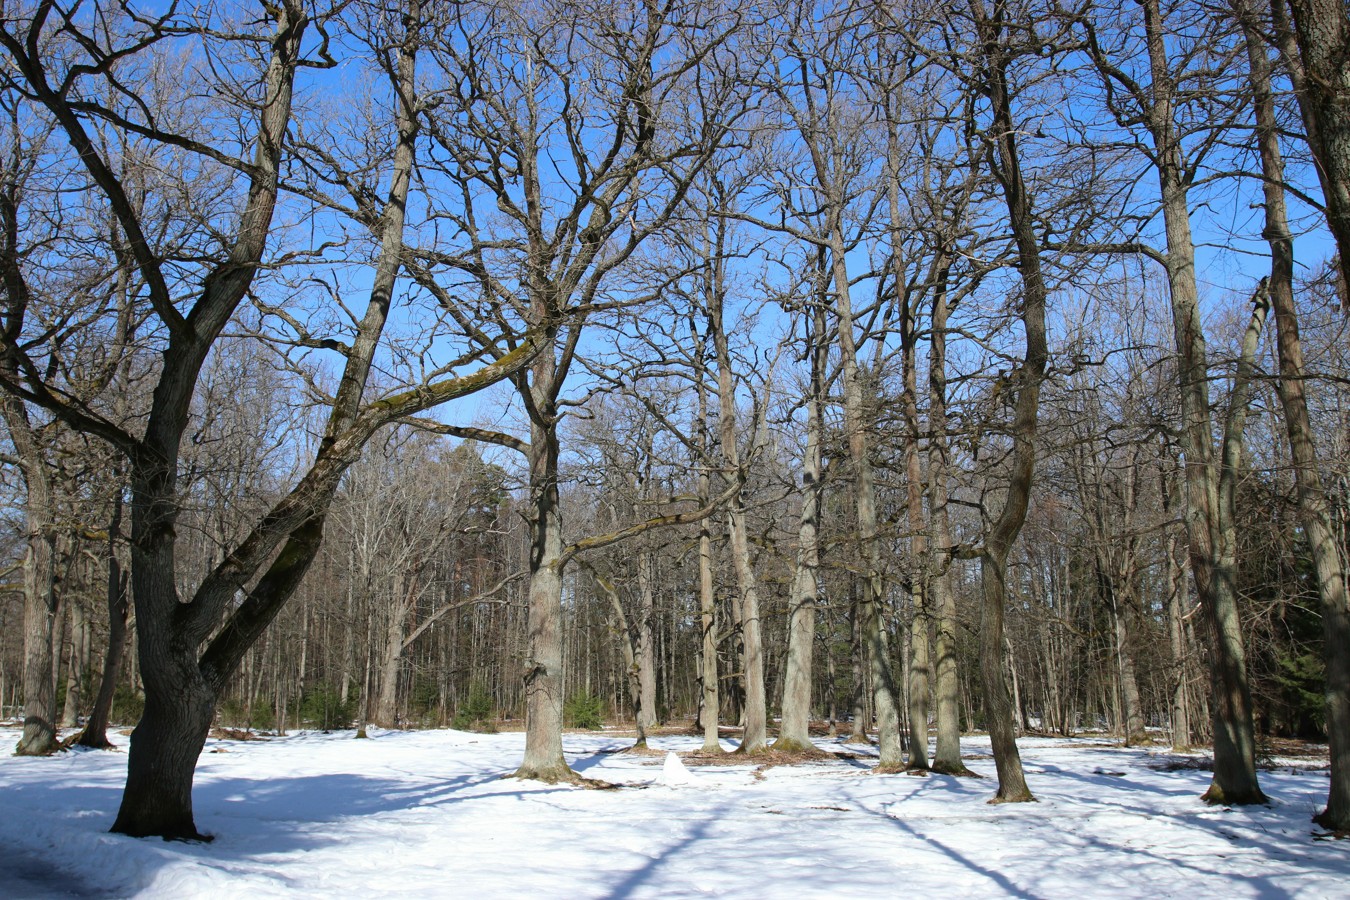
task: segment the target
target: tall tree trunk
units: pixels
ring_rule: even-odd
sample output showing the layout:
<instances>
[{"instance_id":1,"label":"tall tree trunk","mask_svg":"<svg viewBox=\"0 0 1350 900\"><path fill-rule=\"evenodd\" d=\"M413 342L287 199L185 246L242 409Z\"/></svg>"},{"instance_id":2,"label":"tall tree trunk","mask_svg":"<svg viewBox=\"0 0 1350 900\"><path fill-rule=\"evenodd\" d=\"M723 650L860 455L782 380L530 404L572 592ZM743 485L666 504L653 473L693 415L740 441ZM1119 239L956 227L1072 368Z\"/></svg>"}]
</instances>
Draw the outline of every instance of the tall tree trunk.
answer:
<instances>
[{"instance_id":1,"label":"tall tree trunk","mask_svg":"<svg viewBox=\"0 0 1350 900\"><path fill-rule=\"evenodd\" d=\"M712 517L704 517L699 524L699 600L701 639L701 720L703 736L702 753L721 753L719 741L720 703L716 607L713 572ZM707 350L705 337L695 327L691 326L695 348L694 352L699 436L699 463L698 486L700 507L706 506L711 499L712 434L705 363Z\"/></svg>"},{"instance_id":2,"label":"tall tree trunk","mask_svg":"<svg viewBox=\"0 0 1350 900\"><path fill-rule=\"evenodd\" d=\"M1268 288L1276 323L1276 344L1280 375L1277 384L1294 465L1298 511L1312 554L1322 612L1326 674L1327 729L1330 743L1330 782L1327 807L1315 821L1334 831L1350 831L1350 603L1347 598L1346 577L1329 514L1305 392L1305 371L1293 292L1294 257L1283 188L1284 174L1271 81L1271 66L1255 12L1245 0L1232 0L1236 15L1244 28L1256 119L1256 134L1264 178L1265 235L1271 250L1272 262ZM1350 85L1346 71L1350 49L1350 30L1342 4L1338 18L1335 4L1329 5L1331 35L1308 27L1310 40L1302 40L1305 61L1321 50L1320 45L1339 42L1339 63L1330 74L1340 78L1341 126L1339 140L1344 170L1324 172L1324 184L1339 175L1341 229L1336 239L1350 238L1350 185L1350 110L1344 109ZM1302 39L1304 26L1322 19L1327 13L1313 0L1293 0ZM1301 97L1323 117L1328 100L1319 93L1327 85L1319 85L1319 92ZM1336 152L1335 127L1322 129L1323 153ZM1341 245L1342 266L1350 254L1349 240Z\"/></svg>"},{"instance_id":3,"label":"tall tree trunk","mask_svg":"<svg viewBox=\"0 0 1350 900\"><path fill-rule=\"evenodd\" d=\"M729 346L723 319L724 288L718 260L714 283L709 285L708 320L718 367L719 423L722 452L728 468L738 487L728 511L729 547L737 580L743 650L745 706L745 729L738 752L757 753L767 749L767 706L760 615L759 589L751 558L745 515L743 490L747 472L738 447L735 389ZM757 437L752 442L752 454Z\"/></svg>"},{"instance_id":4,"label":"tall tree trunk","mask_svg":"<svg viewBox=\"0 0 1350 900\"><path fill-rule=\"evenodd\" d=\"M930 321L929 380L929 418L931 434L928 457L928 488L933 547L930 552L929 604L936 616L935 628L936 716L937 738L931 770L952 775L974 775L961 761L960 738L960 686L956 642L956 599L949 572L952 542L949 509L949 443L947 434L946 347L949 310L944 265L935 290Z\"/></svg>"},{"instance_id":5,"label":"tall tree trunk","mask_svg":"<svg viewBox=\"0 0 1350 900\"><path fill-rule=\"evenodd\" d=\"M865 664L866 656L863 639L861 606L856 582L853 586L850 607L850 649L852 700L852 720L848 743L868 744L867 730L870 725L870 712L867 700L867 676Z\"/></svg>"},{"instance_id":6,"label":"tall tree trunk","mask_svg":"<svg viewBox=\"0 0 1350 900\"><path fill-rule=\"evenodd\" d=\"M1166 265L1172 308L1183 419L1182 438L1187 496L1186 523L1192 574L1211 634L1212 679L1215 773L1204 798L1215 803L1242 804L1267 802L1257 780L1252 707L1232 569L1223 565L1220 526L1220 473L1212 442L1207 353L1200 313L1185 173L1173 106L1175 92L1167 60L1164 28L1159 0L1143 0L1147 46L1151 69L1153 103L1148 116L1154 141L1167 242Z\"/></svg>"},{"instance_id":7,"label":"tall tree trunk","mask_svg":"<svg viewBox=\"0 0 1350 900\"><path fill-rule=\"evenodd\" d=\"M828 347L823 303L812 303L808 344L811 362L811 380L806 406L806 443L802 466L802 505L799 523L797 560L789 602L789 641L780 731L773 749L797 752L814 751L809 732L812 686L812 661L814 651L818 586L819 542L818 538L821 497L823 411Z\"/></svg>"},{"instance_id":8,"label":"tall tree trunk","mask_svg":"<svg viewBox=\"0 0 1350 900\"><path fill-rule=\"evenodd\" d=\"M1184 619L1182 608L1186 595L1184 570L1178 558L1178 539L1173 535L1168 537L1166 546L1168 577L1168 601L1167 606L1172 662L1170 678L1172 711L1171 718L1172 748L1178 752L1189 752L1191 745L1191 730L1188 699L1188 683L1189 655L1186 650Z\"/></svg>"},{"instance_id":9,"label":"tall tree trunk","mask_svg":"<svg viewBox=\"0 0 1350 900\"><path fill-rule=\"evenodd\" d=\"M919 446L920 428L917 398L917 335L913 312L907 309L902 313L908 324L902 327L905 337L903 350L904 412L906 423L905 459L907 479L907 514L910 537L912 617L910 632L911 651L908 699L909 703L910 747L908 770L928 771L928 728L930 677L930 574L932 569L926 537L923 504L924 488Z\"/></svg>"},{"instance_id":10,"label":"tall tree trunk","mask_svg":"<svg viewBox=\"0 0 1350 900\"><path fill-rule=\"evenodd\" d=\"M875 476L869 455L868 424L865 409L863 376L858 364L849 281L845 257L846 250L841 220L842 212L836 205L829 234L833 286L835 291L842 378L845 432L853 474L852 482L863 568L862 591L858 601L863 656L871 679L879 742L879 771L901 771L904 766L896 685L892 671L886 631L883 620L886 595L881 560L875 494Z\"/></svg>"},{"instance_id":11,"label":"tall tree trunk","mask_svg":"<svg viewBox=\"0 0 1350 900\"><path fill-rule=\"evenodd\" d=\"M1002 19L989 20L982 0L974 0L972 6L983 47L988 82L985 86L992 110L993 172L1002 189L1014 237L1022 283L1021 314L1026 345L1024 363L1015 375L1016 391L1012 428L1013 452L1005 503L987 533L980 556L981 582L980 668L989 730L999 785L994 802L1020 802L1034 799L1026 785L1015 737L1012 703L1005 674L1005 612L1007 604L1007 559L1026 517L1034 475L1039 398L1048 360L1045 318L1047 297L1032 206L1022 174L1007 78L1012 52L1007 48Z\"/></svg>"}]
</instances>

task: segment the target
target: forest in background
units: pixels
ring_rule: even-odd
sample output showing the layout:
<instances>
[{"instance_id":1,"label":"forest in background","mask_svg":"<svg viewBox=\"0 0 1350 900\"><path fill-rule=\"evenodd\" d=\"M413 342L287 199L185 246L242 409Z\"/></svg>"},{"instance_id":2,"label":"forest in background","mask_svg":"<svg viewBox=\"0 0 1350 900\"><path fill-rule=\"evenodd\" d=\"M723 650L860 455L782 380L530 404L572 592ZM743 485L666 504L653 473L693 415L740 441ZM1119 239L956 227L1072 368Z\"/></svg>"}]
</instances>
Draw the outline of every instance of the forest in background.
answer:
<instances>
[{"instance_id":1,"label":"forest in background","mask_svg":"<svg viewBox=\"0 0 1350 900\"><path fill-rule=\"evenodd\" d=\"M519 719L529 733L523 776L569 778L557 734L562 725L696 723L712 744L720 724L743 726L746 750L802 749L809 721L879 736L882 766L960 771L959 732L992 733L1002 799L1026 799L1013 735L1107 729L1127 741L1216 746L1215 800L1259 800L1255 762L1271 736L1332 742L1333 827L1350 821L1348 665L1344 567L1350 548L1350 349L1342 235L1350 206L1346 12L1337 2L1008 2L781 5L758 3L316 4L290 0L260 10L39 2L3 11L3 181L0 185L6 590L0 596L0 710L26 719L21 752L50 753L59 727L141 723L142 751L187 778L208 728L497 727ZM134 758L120 831L196 835L181 778L155 788ZM1325 23L1340 51L1318 56Z\"/></svg>"}]
</instances>

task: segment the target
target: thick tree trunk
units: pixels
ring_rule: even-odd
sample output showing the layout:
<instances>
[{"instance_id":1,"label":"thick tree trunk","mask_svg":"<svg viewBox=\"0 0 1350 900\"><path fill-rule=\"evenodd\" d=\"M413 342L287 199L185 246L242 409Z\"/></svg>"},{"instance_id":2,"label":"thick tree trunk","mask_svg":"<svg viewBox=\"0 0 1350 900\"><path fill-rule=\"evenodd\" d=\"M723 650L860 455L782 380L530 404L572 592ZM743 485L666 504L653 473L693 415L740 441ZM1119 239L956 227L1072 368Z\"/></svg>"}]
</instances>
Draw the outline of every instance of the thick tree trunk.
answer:
<instances>
[{"instance_id":1,"label":"thick tree trunk","mask_svg":"<svg viewBox=\"0 0 1350 900\"><path fill-rule=\"evenodd\" d=\"M394 595L385 625L385 638L379 675L379 689L372 721L379 726L392 729L398 726L398 689L404 639L404 625L408 612L406 593L403 587L403 576L396 576L394 580Z\"/></svg>"},{"instance_id":2,"label":"thick tree trunk","mask_svg":"<svg viewBox=\"0 0 1350 900\"><path fill-rule=\"evenodd\" d=\"M1276 321L1276 344L1280 375L1277 385L1293 460L1299 516L1312 554L1321 605L1326 671L1327 728L1330 746L1330 782L1327 807L1315 821L1334 831L1350 831L1350 602L1347 597L1346 576L1329 514L1305 392L1305 370L1293 291L1294 257L1283 188L1284 174L1271 81L1271 66L1255 12L1244 0L1233 0L1234 9L1244 28L1256 117L1256 135L1264 176L1265 236L1271 248L1272 264L1268 288ZM1342 5L1336 19L1336 3L1323 8L1314 0L1293 0L1302 40L1307 24L1320 21L1331 11L1330 34L1308 27L1310 40L1303 41L1305 66L1311 55L1325 50L1324 44L1339 44L1339 62L1332 74L1341 78L1342 152L1350 157L1350 111L1344 108L1350 88L1346 67L1350 62L1350 30ZM1340 214L1350 217L1350 181L1342 181ZM1301 96L1306 108L1328 103L1320 92ZM1323 128L1323 154L1334 149L1336 144ZM1350 241L1340 245L1343 267L1350 253ZM1323 171L1324 186L1337 175L1334 170ZM1341 221L1346 237L1350 237L1350 221ZM1350 180L1349 164L1338 175Z\"/></svg>"},{"instance_id":3,"label":"thick tree trunk","mask_svg":"<svg viewBox=\"0 0 1350 900\"><path fill-rule=\"evenodd\" d=\"M928 771L928 725L930 682L930 602L929 581L932 568L924 530L923 487L919 442L920 429L917 400L916 352L913 317L908 311L905 317L911 321L906 330L909 334L903 356L905 408L907 431L905 454L907 477L907 513L910 535L912 617L910 631L911 646L908 701L910 732L908 770Z\"/></svg>"},{"instance_id":4,"label":"thick tree trunk","mask_svg":"<svg viewBox=\"0 0 1350 900\"><path fill-rule=\"evenodd\" d=\"M703 736L702 753L721 753L719 740L720 702L716 600L713 575L712 518L706 517L699 522L698 558L699 562L699 601L701 634L700 715ZM705 368L706 338L691 325L695 347L697 408L701 464L699 468L698 483L700 508L706 506L711 499L712 430Z\"/></svg>"},{"instance_id":5,"label":"thick tree trunk","mask_svg":"<svg viewBox=\"0 0 1350 900\"><path fill-rule=\"evenodd\" d=\"M850 657L852 677L852 720L848 743L865 744L869 742L867 731L871 723L867 689L866 654L863 639L861 603L858 596L859 592L855 583L850 606Z\"/></svg>"},{"instance_id":6,"label":"thick tree trunk","mask_svg":"<svg viewBox=\"0 0 1350 900\"><path fill-rule=\"evenodd\" d=\"M562 746L563 709L562 598L563 577L562 566L563 537L558 485L558 462L559 448L556 422L544 391L536 390L538 408L547 425L537 421L531 426L529 527L531 536L526 665L523 682L526 702L526 744L524 758L514 777L552 782L576 780L576 775L565 761ZM536 365L536 385L551 383L552 356L547 351ZM540 366L550 371L540 373Z\"/></svg>"},{"instance_id":7,"label":"thick tree trunk","mask_svg":"<svg viewBox=\"0 0 1350 900\"><path fill-rule=\"evenodd\" d=\"M1186 594L1184 582L1185 573L1178 559L1177 537L1169 536L1166 547L1169 591L1167 607L1172 660L1171 673L1171 720L1172 748L1178 752L1188 752L1191 747L1191 730L1188 698L1188 681L1189 655L1186 649L1184 622L1182 607Z\"/></svg>"},{"instance_id":8,"label":"thick tree trunk","mask_svg":"<svg viewBox=\"0 0 1350 900\"><path fill-rule=\"evenodd\" d=\"M1288 0L1293 15L1299 58L1296 62L1288 52L1292 69L1301 62L1301 77L1295 78L1295 87L1325 200L1327 221L1338 248L1342 302L1350 311L1350 20L1343 0ZM1274 0L1278 22L1282 18L1281 0Z\"/></svg>"},{"instance_id":9,"label":"thick tree trunk","mask_svg":"<svg viewBox=\"0 0 1350 900\"><path fill-rule=\"evenodd\" d=\"M1148 742L1137 677L1132 636L1136 627L1136 617L1135 602L1127 580L1133 576L1127 572L1110 577L1110 586L1116 655L1122 710L1122 727L1125 746L1137 746Z\"/></svg>"},{"instance_id":10,"label":"thick tree trunk","mask_svg":"<svg viewBox=\"0 0 1350 900\"><path fill-rule=\"evenodd\" d=\"M142 718L132 734L126 788L112 831L136 837L155 836L173 840L210 840L197 830L193 816L192 793L193 773L214 716L216 693L203 682L198 671L195 647L185 650L168 647L141 634L141 653L144 661L149 653L155 662L147 667L146 704ZM172 677L172 683L161 690L158 681Z\"/></svg>"}]
</instances>

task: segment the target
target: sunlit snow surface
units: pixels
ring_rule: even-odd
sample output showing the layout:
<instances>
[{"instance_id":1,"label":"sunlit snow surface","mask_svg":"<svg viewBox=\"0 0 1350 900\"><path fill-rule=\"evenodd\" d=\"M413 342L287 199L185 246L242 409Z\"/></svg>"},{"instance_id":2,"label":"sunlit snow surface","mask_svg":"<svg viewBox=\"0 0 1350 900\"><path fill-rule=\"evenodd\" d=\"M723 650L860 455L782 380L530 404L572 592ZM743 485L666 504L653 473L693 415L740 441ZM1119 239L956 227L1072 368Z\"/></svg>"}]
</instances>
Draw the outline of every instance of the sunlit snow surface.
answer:
<instances>
[{"instance_id":1,"label":"sunlit snow surface","mask_svg":"<svg viewBox=\"0 0 1350 900\"><path fill-rule=\"evenodd\" d=\"M983 779L870 775L870 760L853 759L759 770L755 764L709 767L689 761L689 784L670 784L662 777L666 751L695 750L698 738L655 737L651 756L615 754L630 741L598 735L567 735L568 761L587 777L628 786L614 791L503 780L521 759L523 735L377 731L371 740L311 733L257 742L210 741L198 767L195 796L197 827L217 836L207 845L131 839L108 834L120 795L126 759L124 752L75 752L48 759L0 758L0 896L169 898L309 896L532 897L759 897L896 896L1093 898L1098 897L1350 897L1350 842L1317 839L1309 816L1326 801L1327 773L1286 769L1261 776L1272 808L1212 809L1197 800L1209 777L1201 771L1158 772L1166 752L1116 749L1104 741L1024 739L1019 742L1036 804L987 805L994 788L987 741L968 739L968 763ZM19 732L0 728L0 739L12 748Z\"/></svg>"}]
</instances>

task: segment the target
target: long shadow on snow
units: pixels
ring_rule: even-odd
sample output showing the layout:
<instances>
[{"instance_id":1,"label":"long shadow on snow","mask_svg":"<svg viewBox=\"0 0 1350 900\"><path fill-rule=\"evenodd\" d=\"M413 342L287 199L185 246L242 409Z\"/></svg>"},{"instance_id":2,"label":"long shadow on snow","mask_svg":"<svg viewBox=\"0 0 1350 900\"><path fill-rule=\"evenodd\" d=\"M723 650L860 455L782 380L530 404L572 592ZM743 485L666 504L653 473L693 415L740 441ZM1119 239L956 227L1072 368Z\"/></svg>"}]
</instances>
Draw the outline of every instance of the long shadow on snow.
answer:
<instances>
[{"instance_id":1,"label":"long shadow on snow","mask_svg":"<svg viewBox=\"0 0 1350 900\"><path fill-rule=\"evenodd\" d=\"M667 846L658 854L630 873L611 888L604 896L605 900L623 900L633 895L635 891L651 880L663 866L707 837L711 825L722 817L730 808L730 804L723 804L707 812L706 816L694 823L684 834Z\"/></svg>"},{"instance_id":2,"label":"long shadow on snow","mask_svg":"<svg viewBox=\"0 0 1350 900\"><path fill-rule=\"evenodd\" d=\"M1291 870L1284 877L1297 877L1295 873L1322 871L1329 875L1339 875L1345 864L1334 847L1321 854L1322 846L1292 843L1283 835L1256 835L1249 830L1260 827L1259 823L1237 821L1232 823L1186 815L1163 817L1172 824L1221 838L1232 847L1232 853L1198 858L1195 863L1143 848L1130 846L1076 830L1078 818L1038 815L1025 820L1025 826L1052 827L1078 843L1081 847L1064 846L1064 855L1072 858L1076 849L1093 849L1106 852L1117 859L1142 858L1173 870L1169 878L1184 886L1185 871L1219 880L1232 877L1221 860L1231 855L1255 853L1284 862ZM1028 898L1037 896L1028 889L1016 885L1008 876L980 864L930 833L918 829L900 814L860 807L863 811L889 820L896 828L925 843L974 872L990 879L1007 895ZM1292 890L1277 883L1281 874L1242 875L1243 886L1255 890L1254 896L1263 900L1280 900L1293 896ZM1127 811L1155 818L1158 811L1103 801L1101 811ZM1037 863L1041 871L1054 869L1054 858L1046 858ZM1112 776L1104 776L1112 786L1116 783ZM1210 860L1212 865L1197 864L1200 860ZM1245 832L1240 836L1232 833L1239 828Z\"/></svg>"}]
</instances>

